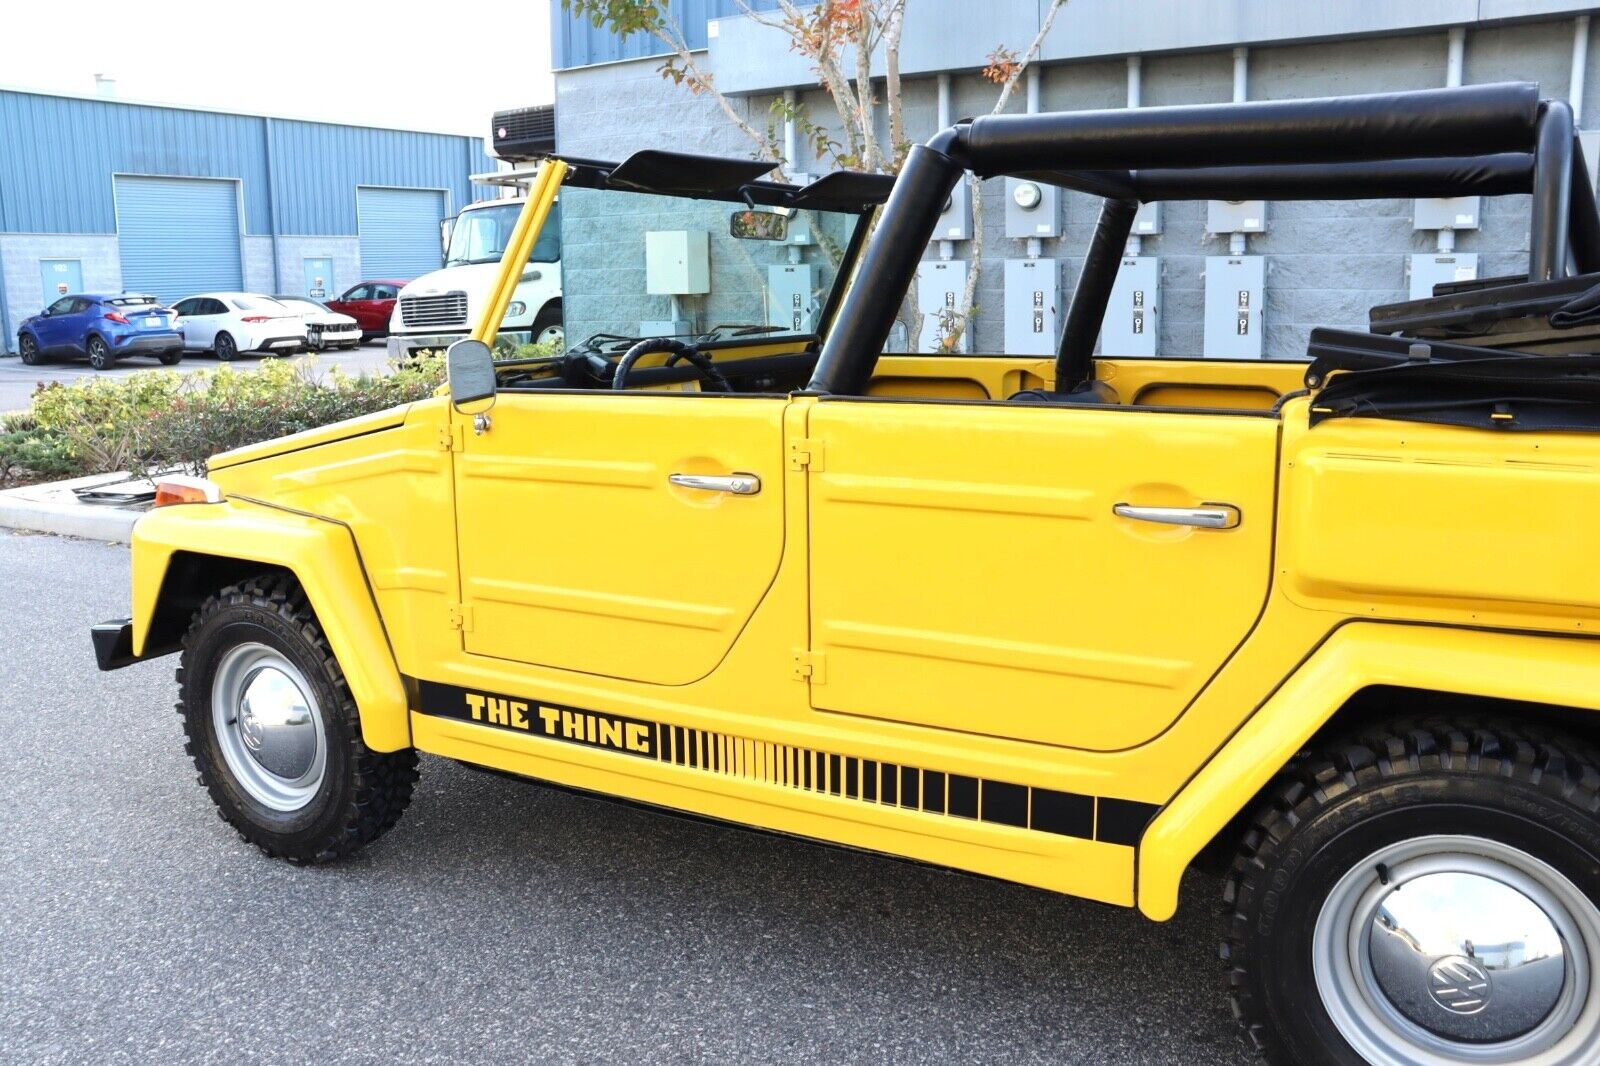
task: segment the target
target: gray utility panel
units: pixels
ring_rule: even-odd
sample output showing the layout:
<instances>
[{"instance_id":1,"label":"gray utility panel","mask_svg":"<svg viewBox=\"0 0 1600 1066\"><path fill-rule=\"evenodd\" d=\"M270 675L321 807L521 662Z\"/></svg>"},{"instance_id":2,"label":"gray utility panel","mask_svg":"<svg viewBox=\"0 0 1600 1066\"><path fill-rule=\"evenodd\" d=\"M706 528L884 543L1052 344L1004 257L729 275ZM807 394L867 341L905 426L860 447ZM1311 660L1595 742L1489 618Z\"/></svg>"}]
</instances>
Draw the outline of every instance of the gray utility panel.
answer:
<instances>
[{"instance_id":1,"label":"gray utility panel","mask_svg":"<svg viewBox=\"0 0 1600 1066\"><path fill-rule=\"evenodd\" d=\"M768 295L767 324L796 332L809 332L813 329L818 309L816 302L816 265L803 264L776 264L768 266Z\"/></svg>"},{"instance_id":2,"label":"gray utility panel","mask_svg":"<svg viewBox=\"0 0 1600 1066\"><path fill-rule=\"evenodd\" d=\"M1004 265L1004 352L1009 355L1055 355L1057 348L1061 304L1060 261L1049 258L1007 259Z\"/></svg>"},{"instance_id":3,"label":"gray utility panel","mask_svg":"<svg viewBox=\"0 0 1600 1066\"><path fill-rule=\"evenodd\" d=\"M242 270L239 184L232 180L129 176L117 175L114 184L123 290L153 295L167 304L210 290L239 290L242 286Z\"/></svg>"},{"instance_id":4,"label":"gray utility panel","mask_svg":"<svg viewBox=\"0 0 1600 1066\"><path fill-rule=\"evenodd\" d=\"M971 239L972 217L969 182L964 179L957 182L937 220L932 239L937 240L966 241Z\"/></svg>"},{"instance_id":5,"label":"gray utility panel","mask_svg":"<svg viewBox=\"0 0 1600 1066\"><path fill-rule=\"evenodd\" d=\"M1263 352L1264 320L1262 306L1264 290L1265 260L1260 256L1210 256L1206 258L1203 355L1207 358L1234 359L1261 359Z\"/></svg>"},{"instance_id":6,"label":"gray utility panel","mask_svg":"<svg viewBox=\"0 0 1600 1066\"><path fill-rule=\"evenodd\" d=\"M1414 200L1414 230L1474 230L1479 228L1480 198L1475 196L1444 198L1423 198Z\"/></svg>"},{"instance_id":7,"label":"gray utility panel","mask_svg":"<svg viewBox=\"0 0 1600 1066\"><path fill-rule=\"evenodd\" d=\"M1421 253L1411 255L1409 263L1410 280L1409 295L1411 299L1421 299L1431 297L1435 285L1450 282L1473 280L1478 276L1478 253L1451 252L1447 253Z\"/></svg>"},{"instance_id":8,"label":"gray utility panel","mask_svg":"<svg viewBox=\"0 0 1600 1066\"><path fill-rule=\"evenodd\" d=\"M1213 234L1230 233L1259 233L1265 231L1266 204L1261 200L1233 201L1213 200L1208 202L1206 231Z\"/></svg>"},{"instance_id":9,"label":"gray utility panel","mask_svg":"<svg viewBox=\"0 0 1600 1066\"><path fill-rule=\"evenodd\" d=\"M1135 215L1131 229L1131 234L1135 236L1148 236L1159 235L1162 231L1162 201L1149 201L1141 204Z\"/></svg>"},{"instance_id":10,"label":"gray utility panel","mask_svg":"<svg viewBox=\"0 0 1600 1066\"><path fill-rule=\"evenodd\" d=\"M1055 238L1060 236L1060 216L1059 189L1051 185L1015 178L1006 178L1005 183L1005 236L1010 239Z\"/></svg>"},{"instance_id":11,"label":"gray utility panel","mask_svg":"<svg viewBox=\"0 0 1600 1066\"><path fill-rule=\"evenodd\" d=\"M919 316L919 327L914 352L925 353L945 350L937 343L946 332L949 316L959 311L967 280L968 262L964 260L935 260L921 262L916 277L917 309ZM952 351L965 353L970 350L971 329L969 322Z\"/></svg>"},{"instance_id":12,"label":"gray utility panel","mask_svg":"<svg viewBox=\"0 0 1600 1066\"><path fill-rule=\"evenodd\" d=\"M1101 333L1101 354L1111 357L1136 356L1148 357L1158 355L1160 288L1160 259L1154 256L1129 256L1123 258L1110 295Z\"/></svg>"}]
</instances>

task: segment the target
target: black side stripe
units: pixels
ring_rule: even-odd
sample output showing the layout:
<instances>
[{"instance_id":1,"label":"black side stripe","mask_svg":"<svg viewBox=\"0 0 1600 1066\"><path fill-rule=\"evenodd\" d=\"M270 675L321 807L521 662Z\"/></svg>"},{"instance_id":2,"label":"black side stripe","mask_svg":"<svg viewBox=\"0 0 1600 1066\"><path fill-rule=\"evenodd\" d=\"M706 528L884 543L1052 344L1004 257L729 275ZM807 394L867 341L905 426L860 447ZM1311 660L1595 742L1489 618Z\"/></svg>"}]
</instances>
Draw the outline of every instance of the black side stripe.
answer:
<instances>
[{"instance_id":1,"label":"black side stripe","mask_svg":"<svg viewBox=\"0 0 1600 1066\"><path fill-rule=\"evenodd\" d=\"M758 781L861 802L1132 847L1159 808L1155 804L1053 790L745 738L727 734L487 693L419 680L420 713L518 732L546 739L592 747L720 775Z\"/></svg>"}]
</instances>

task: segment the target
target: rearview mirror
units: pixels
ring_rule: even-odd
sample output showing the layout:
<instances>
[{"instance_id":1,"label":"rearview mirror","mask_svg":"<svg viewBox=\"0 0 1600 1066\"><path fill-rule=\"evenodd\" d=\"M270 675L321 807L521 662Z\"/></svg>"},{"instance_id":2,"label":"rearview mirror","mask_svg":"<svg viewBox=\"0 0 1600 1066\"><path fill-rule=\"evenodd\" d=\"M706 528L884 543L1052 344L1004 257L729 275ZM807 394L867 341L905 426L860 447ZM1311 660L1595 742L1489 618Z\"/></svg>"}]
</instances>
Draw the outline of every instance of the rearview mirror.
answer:
<instances>
[{"instance_id":1,"label":"rearview mirror","mask_svg":"<svg viewBox=\"0 0 1600 1066\"><path fill-rule=\"evenodd\" d=\"M734 212L730 217L730 235L736 238L775 241L784 241L787 237L789 219L787 215L774 212L746 210Z\"/></svg>"},{"instance_id":2,"label":"rearview mirror","mask_svg":"<svg viewBox=\"0 0 1600 1066\"><path fill-rule=\"evenodd\" d=\"M494 405L496 390L496 378L492 352L487 344L477 339L468 338L453 342L447 352L447 375L451 403L456 411L463 414L479 414L487 411Z\"/></svg>"}]
</instances>

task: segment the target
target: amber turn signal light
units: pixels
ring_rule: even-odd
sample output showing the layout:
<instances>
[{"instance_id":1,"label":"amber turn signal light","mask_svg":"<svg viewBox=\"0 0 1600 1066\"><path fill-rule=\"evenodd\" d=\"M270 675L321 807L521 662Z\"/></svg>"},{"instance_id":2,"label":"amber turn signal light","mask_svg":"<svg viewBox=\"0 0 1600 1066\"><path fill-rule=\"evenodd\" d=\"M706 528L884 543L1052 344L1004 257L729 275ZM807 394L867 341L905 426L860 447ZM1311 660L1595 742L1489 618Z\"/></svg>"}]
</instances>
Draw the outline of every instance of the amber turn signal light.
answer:
<instances>
[{"instance_id":1,"label":"amber turn signal light","mask_svg":"<svg viewBox=\"0 0 1600 1066\"><path fill-rule=\"evenodd\" d=\"M157 481L154 504L157 508L174 504L197 503L218 503L222 498L220 487L206 479L184 475L169 475Z\"/></svg>"}]
</instances>

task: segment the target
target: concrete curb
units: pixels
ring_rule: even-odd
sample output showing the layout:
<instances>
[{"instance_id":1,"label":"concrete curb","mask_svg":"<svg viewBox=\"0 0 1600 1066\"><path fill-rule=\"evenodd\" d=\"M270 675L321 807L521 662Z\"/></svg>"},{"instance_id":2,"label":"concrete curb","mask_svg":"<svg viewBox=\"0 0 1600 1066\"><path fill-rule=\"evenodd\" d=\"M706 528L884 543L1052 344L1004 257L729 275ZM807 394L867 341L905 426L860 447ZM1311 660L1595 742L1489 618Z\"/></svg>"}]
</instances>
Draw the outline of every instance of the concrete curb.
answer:
<instances>
[{"instance_id":1,"label":"concrete curb","mask_svg":"<svg viewBox=\"0 0 1600 1066\"><path fill-rule=\"evenodd\" d=\"M72 479L0 492L0 528L63 535L116 543L129 543L133 526L145 510L80 502L73 493L74 489L117 482L127 479L122 473Z\"/></svg>"}]
</instances>

